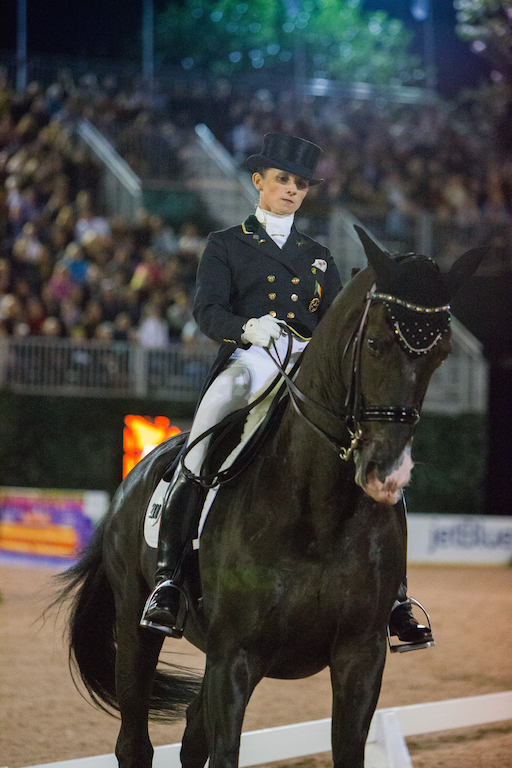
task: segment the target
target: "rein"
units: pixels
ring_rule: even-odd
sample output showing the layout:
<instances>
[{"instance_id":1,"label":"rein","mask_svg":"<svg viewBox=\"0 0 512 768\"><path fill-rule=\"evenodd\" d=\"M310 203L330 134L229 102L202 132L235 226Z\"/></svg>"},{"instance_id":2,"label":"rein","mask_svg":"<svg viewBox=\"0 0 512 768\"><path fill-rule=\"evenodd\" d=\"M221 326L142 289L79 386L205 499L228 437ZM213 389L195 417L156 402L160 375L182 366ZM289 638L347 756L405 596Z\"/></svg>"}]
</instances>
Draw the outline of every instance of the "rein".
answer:
<instances>
[{"instance_id":1,"label":"rein","mask_svg":"<svg viewBox=\"0 0 512 768\"><path fill-rule=\"evenodd\" d=\"M246 416L254 407L264 400L281 381L281 385L273 402L280 401L285 391L289 393L290 401L297 415L332 447L344 462L351 458L359 443L363 433L361 425L366 422L377 422L415 425L420 419L420 410L414 407L388 406L365 406L361 388L361 357L370 306L375 300L401 304L406 303L390 295L375 293L375 284L366 294L364 307L359 320L344 349L343 359L351 352L351 374L344 406L345 413L341 417L301 392L292 379L298 370L303 356L302 352L289 374L286 370L292 353L293 333L284 326L283 331L288 334L288 344L285 360L281 361L277 353L273 355L269 348L265 348L279 373L260 396L253 402L227 416L223 420L200 435L191 443L184 448L177 459L182 461L189 451L206 437L214 433L222 435L235 421ZM231 481L243 471L248 462L235 466L209 474L201 470L200 475L194 475L182 464L184 470L205 488L213 488ZM348 431L350 438L349 447L342 445L341 440L323 428L303 412L301 404L316 411L321 417L337 427L336 432ZM409 310L428 313L446 311L450 307L427 308L411 305L406 305ZM215 450L215 440L209 447L203 463L205 467L207 456ZM269 420L271 413L270 408L264 423ZM412 351L424 353L426 349ZM428 349L437 342L437 337Z\"/></svg>"}]
</instances>

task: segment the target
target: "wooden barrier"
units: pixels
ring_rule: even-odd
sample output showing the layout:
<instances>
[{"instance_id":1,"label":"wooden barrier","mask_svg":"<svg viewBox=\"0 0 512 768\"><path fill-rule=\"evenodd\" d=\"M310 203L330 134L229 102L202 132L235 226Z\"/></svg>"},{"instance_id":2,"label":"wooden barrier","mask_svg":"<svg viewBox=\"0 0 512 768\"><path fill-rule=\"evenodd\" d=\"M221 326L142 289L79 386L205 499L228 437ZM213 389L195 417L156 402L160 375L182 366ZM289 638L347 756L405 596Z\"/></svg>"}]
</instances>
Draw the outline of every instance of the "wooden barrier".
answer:
<instances>
[{"instance_id":1,"label":"wooden barrier","mask_svg":"<svg viewBox=\"0 0 512 768\"><path fill-rule=\"evenodd\" d=\"M512 719L512 691L376 710L371 726L366 747L365 768L413 768L405 740L406 736L417 735L456 728L468 727ZM331 718L242 733L240 760L240 768L331 751ZM111 754L32 766L27 768L119 768L115 755ZM153 768L182 768L179 759L180 743L155 748Z\"/></svg>"}]
</instances>

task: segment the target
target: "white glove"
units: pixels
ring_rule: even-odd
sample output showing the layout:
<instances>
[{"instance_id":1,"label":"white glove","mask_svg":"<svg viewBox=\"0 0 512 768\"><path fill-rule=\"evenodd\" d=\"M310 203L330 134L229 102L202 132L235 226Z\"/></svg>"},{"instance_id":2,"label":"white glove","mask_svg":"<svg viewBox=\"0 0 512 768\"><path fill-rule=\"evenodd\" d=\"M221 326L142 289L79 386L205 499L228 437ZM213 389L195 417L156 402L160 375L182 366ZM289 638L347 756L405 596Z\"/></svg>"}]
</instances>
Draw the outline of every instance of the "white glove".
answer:
<instances>
[{"instance_id":1,"label":"white glove","mask_svg":"<svg viewBox=\"0 0 512 768\"><path fill-rule=\"evenodd\" d=\"M258 319L253 317L243 326L244 332L241 337L243 342L257 345L263 347L268 347L272 338L277 340L281 333L281 327L278 321L268 314Z\"/></svg>"}]
</instances>

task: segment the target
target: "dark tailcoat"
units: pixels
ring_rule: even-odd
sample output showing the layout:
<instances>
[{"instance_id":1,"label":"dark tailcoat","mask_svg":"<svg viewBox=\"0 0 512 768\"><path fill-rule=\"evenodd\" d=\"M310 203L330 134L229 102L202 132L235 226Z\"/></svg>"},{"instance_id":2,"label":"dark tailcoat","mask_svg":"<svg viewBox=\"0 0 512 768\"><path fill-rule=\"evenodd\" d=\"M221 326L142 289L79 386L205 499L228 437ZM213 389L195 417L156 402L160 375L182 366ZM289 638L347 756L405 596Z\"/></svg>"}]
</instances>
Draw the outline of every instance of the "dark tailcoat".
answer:
<instances>
[{"instance_id":1,"label":"dark tailcoat","mask_svg":"<svg viewBox=\"0 0 512 768\"><path fill-rule=\"evenodd\" d=\"M251 215L243 224L210 234L198 268L194 315L200 329L205 335L222 344L214 367L217 371L237 346L248 348L241 339L244 324L250 319L268 314L286 322L305 338L309 338L341 287L339 273L327 248L293 227L283 249L279 248L261 225L255 216Z\"/></svg>"}]
</instances>

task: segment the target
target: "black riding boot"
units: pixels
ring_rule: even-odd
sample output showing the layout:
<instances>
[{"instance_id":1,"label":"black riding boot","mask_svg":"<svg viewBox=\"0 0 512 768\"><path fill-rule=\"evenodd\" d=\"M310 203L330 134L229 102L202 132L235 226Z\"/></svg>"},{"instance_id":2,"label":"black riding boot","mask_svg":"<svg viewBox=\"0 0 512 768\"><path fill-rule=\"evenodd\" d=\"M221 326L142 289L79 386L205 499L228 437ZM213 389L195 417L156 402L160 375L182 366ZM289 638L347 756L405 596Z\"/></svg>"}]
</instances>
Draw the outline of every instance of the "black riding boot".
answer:
<instances>
[{"instance_id":1,"label":"black riding boot","mask_svg":"<svg viewBox=\"0 0 512 768\"><path fill-rule=\"evenodd\" d=\"M412 605L415 601L407 596L407 577L404 572L403 580L400 586L396 601L391 613L389 623L389 634L392 636L397 636L401 642L413 647L423 645L427 643L433 643L432 631L430 627L419 623L414 616L412 610ZM397 505L401 505L401 510L400 521L403 527L405 539L407 543L407 533L406 510L405 499L403 495Z\"/></svg>"},{"instance_id":2,"label":"black riding boot","mask_svg":"<svg viewBox=\"0 0 512 768\"><path fill-rule=\"evenodd\" d=\"M140 622L142 626L175 638L182 636L182 628L176 628L183 582L182 565L185 546L196 533L200 511L205 497L205 491L199 483L190 477L186 470L182 467L163 504L158 544L158 555L156 573L156 586L147 601Z\"/></svg>"},{"instance_id":3,"label":"black riding boot","mask_svg":"<svg viewBox=\"0 0 512 768\"><path fill-rule=\"evenodd\" d=\"M412 645L420 645L433 642L432 632L430 627L419 623L413 615L411 599L407 597L407 593L406 580L400 587L397 602L391 613L389 624L389 632L391 636L397 636L400 641Z\"/></svg>"}]
</instances>

